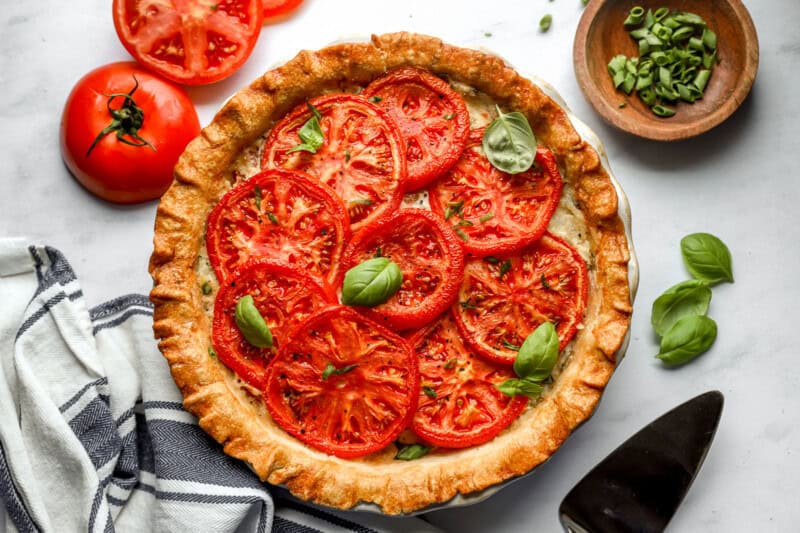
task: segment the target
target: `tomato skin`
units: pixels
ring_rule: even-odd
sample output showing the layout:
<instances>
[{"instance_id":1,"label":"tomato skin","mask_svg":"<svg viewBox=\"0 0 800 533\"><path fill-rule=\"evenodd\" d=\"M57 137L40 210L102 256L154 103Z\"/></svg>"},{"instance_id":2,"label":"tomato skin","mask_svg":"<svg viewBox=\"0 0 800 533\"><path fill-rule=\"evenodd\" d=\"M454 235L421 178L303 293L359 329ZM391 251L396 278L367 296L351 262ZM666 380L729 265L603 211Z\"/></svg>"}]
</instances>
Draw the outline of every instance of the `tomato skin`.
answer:
<instances>
[{"instance_id":1,"label":"tomato skin","mask_svg":"<svg viewBox=\"0 0 800 533\"><path fill-rule=\"evenodd\" d=\"M531 332L543 322L548 321L554 324L559 337L561 350L571 340L583 318L588 294L589 277L586 264L578 252L562 239L546 232L538 241L517 252L497 257L496 261L474 258L466 262L463 282L459 294L460 303L452 305L453 314L462 337L481 357L502 364L512 364L518 353L503 343L520 346ZM506 262L509 267L501 276L501 270Z\"/></svg>"},{"instance_id":2,"label":"tomato skin","mask_svg":"<svg viewBox=\"0 0 800 533\"><path fill-rule=\"evenodd\" d=\"M463 254L457 235L429 210L408 208L385 216L368 225L355 235L344 252L340 271L339 288L347 270L368 259L374 257L380 247L380 254L398 264L403 272L403 285L387 302L373 307L356 307L355 309L376 321L398 331L421 327L446 310L456 297L462 279L464 266Z\"/></svg>"},{"instance_id":3,"label":"tomato skin","mask_svg":"<svg viewBox=\"0 0 800 533\"><path fill-rule=\"evenodd\" d=\"M302 4L303 0L262 0L263 6L263 16L265 22L284 17L288 15Z\"/></svg>"},{"instance_id":4,"label":"tomato skin","mask_svg":"<svg viewBox=\"0 0 800 533\"><path fill-rule=\"evenodd\" d=\"M563 187L563 182L554 156L548 148L538 147L535 157L535 166L525 172L513 175L502 172L492 166L484 154L481 146L484 128L471 131L466 148L458 162L444 175L429 187L429 200L432 211L443 217L450 215L450 222L469 224L459 228L464 234L462 245L467 253L479 257L507 253L518 249L537 240L545 231L558 206ZM464 204L457 215L452 214L451 205Z\"/></svg>"},{"instance_id":5,"label":"tomato skin","mask_svg":"<svg viewBox=\"0 0 800 533\"><path fill-rule=\"evenodd\" d=\"M261 168L281 167L305 172L331 188L342 200L349 214L352 229L356 231L382 215L396 210L402 201L407 171L402 139L396 125L387 113L361 96L350 94L332 94L311 99L309 103L322 115L321 127L324 138L322 146L314 153L303 151L289 152L302 142L297 133L312 115L306 103L299 105L274 126L266 139Z\"/></svg>"},{"instance_id":6,"label":"tomato skin","mask_svg":"<svg viewBox=\"0 0 800 533\"><path fill-rule=\"evenodd\" d=\"M463 448L480 445L492 439L519 416L529 402L526 396L509 397L495 387L507 379L517 377L511 369L476 357L466 345L461 337L451 314L447 312L438 319L410 337L409 341L418 357L420 370L421 389L416 412L412 422L412 431L428 443L447 448Z\"/></svg>"},{"instance_id":7,"label":"tomato skin","mask_svg":"<svg viewBox=\"0 0 800 533\"><path fill-rule=\"evenodd\" d=\"M187 94L179 87L150 73L132 62L117 62L100 67L88 73L78 81L68 97L63 111L60 129L61 152L66 165L75 178L93 194L108 201L123 204L139 203L159 198L173 182L173 167L186 146L200 131L199 119L192 103ZM137 134L154 146L131 146L118 140L114 132L103 136L87 157L87 153L98 134L112 122L107 106L110 94L129 93L137 81L139 85L131 97L144 112L144 120ZM111 105L116 109L122 105L124 98L115 98Z\"/></svg>"},{"instance_id":8,"label":"tomato skin","mask_svg":"<svg viewBox=\"0 0 800 533\"><path fill-rule=\"evenodd\" d=\"M216 296L212 329L212 342L220 360L251 386L264 390L267 363L283 344L287 343L294 328L312 313L336 303L335 298L306 274L288 265L268 260L258 259L249 262L236 272L220 289ZM255 305L266 322L273 336L273 348L256 348L248 343L237 327L234 316L237 300L249 294L253 296Z\"/></svg>"},{"instance_id":9,"label":"tomato skin","mask_svg":"<svg viewBox=\"0 0 800 533\"><path fill-rule=\"evenodd\" d=\"M470 118L465 102L444 80L423 69L412 67L401 67L370 83L363 92L364 97L381 98L377 105L387 111L397 124L406 146L406 156L408 172L407 190L412 191L423 187L446 171L456 163L464 149L469 134Z\"/></svg>"},{"instance_id":10,"label":"tomato skin","mask_svg":"<svg viewBox=\"0 0 800 533\"><path fill-rule=\"evenodd\" d=\"M410 346L405 340L346 307L339 306L318 312L297 327L290 341L282 347L267 369L264 397L268 411L277 424L289 434L320 451L342 458L359 457L382 449L392 442L409 424L416 408L419 391L419 379L417 359ZM345 372L322 377L328 363Z\"/></svg>"},{"instance_id":11,"label":"tomato skin","mask_svg":"<svg viewBox=\"0 0 800 533\"><path fill-rule=\"evenodd\" d=\"M114 0L112 9L115 28L120 41L126 49L142 66L174 82L189 85L209 84L226 78L238 70L247 59L254 48L260 32L263 20L262 0L219 0L212 2L197 0L165 0L158 2L140 2L136 0Z\"/></svg>"}]
</instances>

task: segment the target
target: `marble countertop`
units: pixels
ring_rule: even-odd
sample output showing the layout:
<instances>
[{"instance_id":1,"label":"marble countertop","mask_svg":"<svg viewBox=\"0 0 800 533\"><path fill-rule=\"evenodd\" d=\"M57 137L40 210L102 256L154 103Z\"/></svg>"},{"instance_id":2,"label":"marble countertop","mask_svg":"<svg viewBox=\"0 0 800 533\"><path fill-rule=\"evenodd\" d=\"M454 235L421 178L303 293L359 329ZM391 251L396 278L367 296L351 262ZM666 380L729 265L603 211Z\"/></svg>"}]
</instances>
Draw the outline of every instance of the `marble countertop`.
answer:
<instances>
[{"instance_id":1,"label":"marble countertop","mask_svg":"<svg viewBox=\"0 0 800 533\"><path fill-rule=\"evenodd\" d=\"M613 169L632 205L634 242L640 264L641 280L635 306L630 347L592 419L576 431L553 458L534 473L475 506L428 513L427 518L447 531L485 532L490 518L492 531L559 531L556 508L565 494L600 459L653 418L694 395L714 388L723 392L727 402L717 436L703 468L670 526L672 531L791 531L800 523L800 370L794 333L798 320L800 248L800 181L798 177L800 145L800 37L796 31L800 2L793 0L749 0L747 4L758 32L761 50L759 72L751 95L728 121L700 138L669 144L642 140L608 127L584 100L572 71L572 40L582 9L581 0L407 0L399 2L308 0L294 18L264 28L254 53L237 75L215 85L188 89L205 125L227 97L271 66L303 49L316 49L343 37L404 30L433 34L455 45L492 49L521 70L549 81L603 142ZM0 162L0 236L26 236L61 249L71 261L91 305L129 292L147 293L152 283L146 269L151 249L155 203L123 208L96 200L69 175L59 156L58 131L61 108L74 82L92 68L129 57L115 36L108 0L6 2L0 22L4 37L0 41ZM665 369L654 357L659 345L649 323L651 302L666 288L688 277L680 259L679 242L684 235L700 231L713 233L727 243L732 253L736 283L716 286L709 314L719 323L719 337L710 351L683 368ZM553 13L553 26L547 34L539 33L538 20L546 13Z\"/></svg>"}]
</instances>

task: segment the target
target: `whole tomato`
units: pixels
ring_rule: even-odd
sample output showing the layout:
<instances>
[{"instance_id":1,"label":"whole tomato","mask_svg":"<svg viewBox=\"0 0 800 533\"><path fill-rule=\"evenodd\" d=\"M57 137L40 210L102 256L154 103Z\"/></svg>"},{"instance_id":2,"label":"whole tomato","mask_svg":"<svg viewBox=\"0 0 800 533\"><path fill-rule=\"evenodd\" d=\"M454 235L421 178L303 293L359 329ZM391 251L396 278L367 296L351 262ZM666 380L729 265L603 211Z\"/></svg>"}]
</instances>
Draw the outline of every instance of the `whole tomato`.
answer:
<instances>
[{"instance_id":1,"label":"whole tomato","mask_svg":"<svg viewBox=\"0 0 800 533\"><path fill-rule=\"evenodd\" d=\"M198 116L190 99L181 88L150 73L132 62L118 62L97 68L80 79L68 97L62 116L60 136L62 156L69 170L82 185L95 195L111 202L123 204L139 203L159 198L169 187L173 179L173 167L186 146L200 131Z\"/></svg>"}]
</instances>

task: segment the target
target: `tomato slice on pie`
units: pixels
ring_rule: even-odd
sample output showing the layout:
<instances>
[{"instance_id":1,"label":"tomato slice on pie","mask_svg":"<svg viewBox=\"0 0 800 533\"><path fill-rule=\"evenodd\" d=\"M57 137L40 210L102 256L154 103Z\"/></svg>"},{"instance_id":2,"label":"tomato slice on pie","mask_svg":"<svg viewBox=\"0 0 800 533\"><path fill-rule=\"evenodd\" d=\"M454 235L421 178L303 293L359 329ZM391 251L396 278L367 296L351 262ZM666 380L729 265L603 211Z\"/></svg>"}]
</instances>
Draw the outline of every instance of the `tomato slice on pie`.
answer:
<instances>
[{"instance_id":1,"label":"tomato slice on pie","mask_svg":"<svg viewBox=\"0 0 800 533\"><path fill-rule=\"evenodd\" d=\"M314 312L329 306L336 301L325 290L307 275L292 267L267 260L254 260L243 267L228 282L221 286L216 298L212 331L212 343L220 360L246 382L263 391L267 364L281 346L287 342L294 327ZM235 311L238 300L247 295L252 296L255 306L266 322L274 338L272 348L258 348L250 344L244 337L236 324Z\"/></svg>"},{"instance_id":2,"label":"tomato slice on pie","mask_svg":"<svg viewBox=\"0 0 800 533\"><path fill-rule=\"evenodd\" d=\"M402 209L367 226L355 235L345 251L340 272L341 278L348 269L368 259L378 256L386 257L398 264L403 274L403 281L399 290L385 302L374 307L361 307L357 309L376 321L397 331L421 327L447 309L455 298L461 283L464 268L463 253L455 233L431 212L423 209Z\"/></svg>"},{"instance_id":3,"label":"tomato slice on pie","mask_svg":"<svg viewBox=\"0 0 800 533\"><path fill-rule=\"evenodd\" d=\"M219 279L223 281L251 258L269 258L296 267L326 284L332 284L336 278L339 261L350 232L347 214L341 202L330 189L302 173L280 169L269 169L244 181L229 191L220 201L208 218L206 241L210 261Z\"/></svg>"},{"instance_id":4,"label":"tomato slice on pie","mask_svg":"<svg viewBox=\"0 0 800 533\"><path fill-rule=\"evenodd\" d=\"M346 307L337 307L314 314L297 329L291 340L283 346L268 368L264 396L269 413L281 428L303 442L321 451L343 458L362 456L381 449L393 441L408 424L416 408L419 386L417 358L405 340Z\"/></svg>"},{"instance_id":5,"label":"tomato slice on pie","mask_svg":"<svg viewBox=\"0 0 800 533\"><path fill-rule=\"evenodd\" d=\"M261 2L257 0L218 0L213 2L201 0L164 0L144 2L133 0L113 0L113 15L116 31L122 43L128 51L140 64L175 82L187 84L205 84L218 81L234 73L246 60L254 48L261 29L263 15Z\"/></svg>"},{"instance_id":6,"label":"tomato slice on pie","mask_svg":"<svg viewBox=\"0 0 800 533\"><path fill-rule=\"evenodd\" d=\"M431 209L454 226L462 238L465 251L478 257L509 252L535 241L544 233L558 205L563 185L553 154L548 149L540 147L535 155L535 165L527 171L514 175L502 172L491 165L482 150L481 145L484 129L471 131L467 146L460 159L452 169L430 187L429 198Z\"/></svg>"},{"instance_id":7,"label":"tomato slice on pie","mask_svg":"<svg viewBox=\"0 0 800 533\"><path fill-rule=\"evenodd\" d=\"M262 164L263 168L282 167L304 171L333 189L343 201L354 231L383 214L393 211L400 205L406 181L406 165L402 141L396 125L385 112L361 96L349 94L336 94L313 99L309 102L321 115L320 125L324 140L315 153L303 150L291 151L304 143L298 133L312 117L312 112L306 104L298 106L274 127L266 140Z\"/></svg>"},{"instance_id":8,"label":"tomato slice on pie","mask_svg":"<svg viewBox=\"0 0 800 533\"><path fill-rule=\"evenodd\" d=\"M555 324L562 349L573 336L582 320L588 292L588 274L586 264L577 252L561 239L546 232L540 240L512 255L470 259L466 261L463 281L459 293L459 300L452 307L460 332L469 345L478 353L490 360L502 363L512 364L517 354L516 350L533 330L546 321Z\"/></svg>"},{"instance_id":9,"label":"tomato slice on pie","mask_svg":"<svg viewBox=\"0 0 800 533\"><path fill-rule=\"evenodd\" d=\"M397 124L405 144L408 173L408 190L415 190L423 187L453 166L459 158L467 142L470 120L466 105L460 95L451 88L447 82L425 70L413 67L401 67L372 82L362 94L387 111Z\"/></svg>"},{"instance_id":10,"label":"tomato slice on pie","mask_svg":"<svg viewBox=\"0 0 800 533\"><path fill-rule=\"evenodd\" d=\"M418 356L421 388L416 412L412 422L412 429L417 435L430 444L450 448L463 448L482 444L490 440L517 418L528 403L528 398L524 396L511 397L500 392L496 386L508 379L517 377L511 368L493 363L476 356L463 342L449 311L433 323L413 335L409 341Z\"/></svg>"}]
</instances>

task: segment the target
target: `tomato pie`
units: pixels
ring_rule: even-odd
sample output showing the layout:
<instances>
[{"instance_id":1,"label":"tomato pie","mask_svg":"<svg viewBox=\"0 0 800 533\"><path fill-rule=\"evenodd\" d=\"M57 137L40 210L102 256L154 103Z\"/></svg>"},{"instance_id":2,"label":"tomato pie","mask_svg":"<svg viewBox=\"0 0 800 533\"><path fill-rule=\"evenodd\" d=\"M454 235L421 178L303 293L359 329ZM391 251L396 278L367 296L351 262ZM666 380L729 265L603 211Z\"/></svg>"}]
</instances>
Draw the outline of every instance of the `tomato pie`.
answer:
<instances>
[{"instance_id":1,"label":"tomato pie","mask_svg":"<svg viewBox=\"0 0 800 533\"><path fill-rule=\"evenodd\" d=\"M159 204L150 270L153 277L154 331L189 411L229 455L244 460L263 481L283 485L300 498L344 510L366 503L390 514L409 513L479 491L528 472L552 455L571 432L591 415L615 367L628 330L632 308L628 279L629 245L618 211L618 194L596 151L578 135L563 108L496 56L448 45L430 37L399 32L300 54L238 92L188 147L175 168L175 182ZM531 362L532 352L552 354Z\"/></svg>"}]
</instances>

